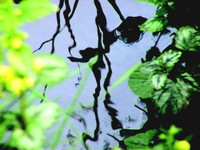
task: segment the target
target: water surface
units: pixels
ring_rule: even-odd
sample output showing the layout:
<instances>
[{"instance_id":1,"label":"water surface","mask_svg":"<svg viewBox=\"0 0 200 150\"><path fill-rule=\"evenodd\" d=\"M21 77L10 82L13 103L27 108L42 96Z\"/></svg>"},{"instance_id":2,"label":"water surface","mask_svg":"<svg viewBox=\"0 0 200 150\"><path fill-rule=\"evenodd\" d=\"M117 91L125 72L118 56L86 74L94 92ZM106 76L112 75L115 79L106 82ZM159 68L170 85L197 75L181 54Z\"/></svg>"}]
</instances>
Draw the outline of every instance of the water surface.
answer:
<instances>
[{"instance_id":1,"label":"water surface","mask_svg":"<svg viewBox=\"0 0 200 150\"><path fill-rule=\"evenodd\" d=\"M148 18L153 17L156 9L153 5L142 3L137 3L132 0L126 0L126 2L119 0L114 1L98 0L93 1L89 0L80 1L76 0L72 1L68 0L61 1L51 0L60 7L60 11L44 18L34 23L24 26L24 30L27 31L30 37L27 41L35 51L34 54L46 52L63 57L69 66L69 74L75 70L79 70L76 75L54 87L48 87L43 92L44 86L41 90L47 98L58 103L65 112L73 105L73 111L67 115L71 117L63 127L63 131L59 140L59 144L55 150L68 149L108 149L119 144L116 139L120 140L125 138L119 134L121 129L138 129L142 126L146 119L145 113L135 106L145 109L145 105L139 102L138 98L129 90L127 79L123 80L118 86L114 86L120 78L136 64L141 62L141 58L144 58L147 50L154 45L157 38L146 32L140 37L138 41L132 42L127 42L127 39L117 38L113 36L116 28L129 17L141 17ZM53 131L58 129L62 125L63 117L61 116L53 130L47 133L48 139L46 144L47 148L53 143L55 135ZM166 35L160 39L158 47L165 47L169 42L169 37ZM99 59L91 69L90 64L95 55ZM74 98L82 85L83 87L78 98Z\"/></svg>"}]
</instances>

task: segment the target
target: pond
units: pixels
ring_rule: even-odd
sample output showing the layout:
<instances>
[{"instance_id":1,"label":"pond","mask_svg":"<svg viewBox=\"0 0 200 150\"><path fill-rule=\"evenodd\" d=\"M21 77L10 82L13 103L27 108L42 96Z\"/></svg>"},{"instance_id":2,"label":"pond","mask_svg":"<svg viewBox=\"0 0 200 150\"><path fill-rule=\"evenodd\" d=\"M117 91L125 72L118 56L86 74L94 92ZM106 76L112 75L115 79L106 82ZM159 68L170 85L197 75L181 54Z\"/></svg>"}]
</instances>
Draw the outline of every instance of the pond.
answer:
<instances>
[{"instance_id":1,"label":"pond","mask_svg":"<svg viewBox=\"0 0 200 150\"><path fill-rule=\"evenodd\" d=\"M73 149L109 149L119 145L119 141L127 134L121 129L140 129L147 119L144 111L146 106L139 101L138 97L133 94L128 86L128 75L132 67L136 64L141 62L141 58L144 58L147 50L154 46L158 37L153 36L149 33L143 33L139 34L132 31L136 35L129 35L128 31L130 27L126 31L123 25L128 25L128 21L140 24L144 18L154 17L156 8L150 4L128 0L125 2L118 0L114 1L106 0L93 1L89 0L81 1L77 0L73 1L61 1L52 0L52 2L58 5L61 9L57 13L50 15L36 22L28 24L22 28L30 35L26 42L33 48L34 54L41 53L51 53L54 55L58 55L64 58L69 67L69 78L61 83L54 87L48 86L41 88L41 92L49 99L59 104L66 116L61 116L54 128L47 133L48 140L45 145L47 149L57 141L60 143L55 147L56 150ZM161 37L157 47L164 48L172 41L168 34ZM62 129L60 133L55 131ZM69 120L64 119L67 115Z\"/></svg>"}]
</instances>

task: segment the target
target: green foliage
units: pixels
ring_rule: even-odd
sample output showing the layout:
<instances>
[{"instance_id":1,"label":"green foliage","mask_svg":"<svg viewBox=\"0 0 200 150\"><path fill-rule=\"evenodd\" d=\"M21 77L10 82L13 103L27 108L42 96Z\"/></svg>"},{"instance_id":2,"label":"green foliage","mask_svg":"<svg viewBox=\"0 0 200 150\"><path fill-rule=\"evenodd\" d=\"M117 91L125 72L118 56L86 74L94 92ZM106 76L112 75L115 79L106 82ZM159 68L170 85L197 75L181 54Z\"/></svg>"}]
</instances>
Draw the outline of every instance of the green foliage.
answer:
<instances>
[{"instance_id":1,"label":"green foliage","mask_svg":"<svg viewBox=\"0 0 200 150\"><path fill-rule=\"evenodd\" d=\"M68 69L65 61L59 57L55 55L41 54L39 55L37 55L34 59L34 63L36 67L38 66L37 70L39 71L39 77L38 79L41 83L46 84L53 84L57 83L61 81L66 78L67 69Z\"/></svg>"},{"instance_id":2,"label":"green foliage","mask_svg":"<svg viewBox=\"0 0 200 150\"><path fill-rule=\"evenodd\" d=\"M156 32L162 31L164 28L166 24L166 20L162 18L156 17L155 18L151 18L144 22L140 27L141 30L145 30L153 33Z\"/></svg>"},{"instance_id":3,"label":"green foliage","mask_svg":"<svg viewBox=\"0 0 200 150\"><path fill-rule=\"evenodd\" d=\"M200 32L194 28L190 26L184 26L180 28L176 33L175 42L176 40L175 46L181 50L192 51L198 51L198 47L200 47Z\"/></svg>"},{"instance_id":4,"label":"green foliage","mask_svg":"<svg viewBox=\"0 0 200 150\"><path fill-rule=\"evenodd\" d=\"M52 13L53 12L57 11L58 9L58 7L47 0L36 0L38 1L32 0L22 0L24 1L20 2L18 6L19 6L20 12L23 15L20 17L21 21L34 21L43 17Z\"/></svg>"},{"instance_id":5,"label":"green foliage","mask_svg":"<svg viewBox=\"0 0 200 150\"><path fill-rule=\"evenodd\" d=\"M29 106L31 107L27 108L26 113L27 120L26 121L26 129L20 128L16 126L12 133L11 137L8 142L10 146L14 147L18 147L19 149L30 150L37 150L42 149L43 145L43 141L45 140L45 130L52 126L56 121L58 116L59 115L61 110L60 109L55 103L51 103L50 102L35 106Z\"/></svg>"},{"instance_id":6,"label":"green foliage","mask_svg":"<svg viewBox=\"0 0 200 150\"><path fill-rule=\"evenodd\" d=\"M159 113L166 114L169 110L169 112L171 111L175 114L176 114L182 110L182 109L186 107L189 102L188 100L189 94L189 90L187 85L185 85L185 83L180 80L179 79L176 83L169 79L168 78L165 82L164 86L160 89L155 91L153 95L153 101L155 105L159 110Z\"/></svg>"},{"instance_id":7,"label":"green foliage","mask_svg":"<svg viewBox=\"0 0 200 150\"><path fill-rule=\"evenodd\" d=\"M141 2L146 2L151 3L158 6L161 6L165 4L166 0L136 0L134 1Z\"/></svg>"},{"instance_id":8,"label":"green foliage","mask_svg":"<svg viewBox=\"0 0 200 150\"><path fill-rule=\"evenodd\" d=\"M150 18L141 25L140 28L141 30L145 30L152 33L162 32L163 31L168 27L170 26L168 19L168 11L169 9L173 10L174 8L174 2L170 0L134 0L137 1L142 1L154 4L154 5L158 6L157 9L155 16L155 17Z\"/></svg>"},{"instance_id":9,"label":"green foliage","mask_svg":"<svg viewBox=\"0 0 200 150\"><path fill-rule=\"evenodd\" d=\"M61 111L58 105L52 102L46 102L40 105L32 106L30 102L36 98L31 91L31 89L35 89L42 84L49 84L54 85L64 80L67 74L67 64L63 59L57 56L48 54L42 54L34 56L30 47L24 41L27 37L26 33L20 30L20 26L29 21L34 21L52 13L58 9L57 6L47 0L24 0L17 5L11 0L0 1L0 78L0 91L1 101L0 118L1 122L0 127L0 144L9 147L26 150L38 150L43 149L43 145L45 138L45 131L53 125ZM8 105L11 103L14 98L19 100L19 107L9 109ZM29 97L33 97L31 101Z\"/></svg>"},{"instance_id":10,"label":"green foliage","mask_svg":"<svg viewBox=\"0 0 200 150\"><path fill-rule=\"evenodd\" d=\"M153 87L151 84L150 75L151 75L151 71L146 71L142 68L148 68L149 64L145 64L145 63L141 65L136 65L134 70L132 74L130 75L129 80L129 86L134 93L140 97L145 99L146 98L152 97Z\"/></svg>"},{"instance_id":11,"label":"green foliage","mask_svg":"<svg viewBox=\"0 0 200 150\"><path fill-rule=\"evenodd\" d=\"M10 50L7 55L7 59L10 65L16 74L23 75L21 76L26 76L34 74L33 70L33 66L32 59L33 61L32 51L27 47L22 47L24 48L19 48L21 49L14 51L16 50Z\"/></svg>"},{"instance_id":12,"label":"green foliage","mask_svg":"<svg viewBox=\"0 0 200 150\"><path fill-rule=\"evenodd\" d=\"M135 136L132 136L124 139L124 142L128 149L137 150L150 150L149 146L153 138L157 133L157 130L155 129L151 130L149 130L143 133L136 134Z\"/></svg>"},{"instance_id":13,"label":"green foliage","mask_svg":"<svg viewBox=\"0 0 200 150\"><path fill-rule=\"evenodd\" d=\"M177 51L171 50L168 51L159 56L155 61L157 61L158 65L163 68L163 71L167 72L167 73L172 70L175 65L179 60L180 56L181 58L182 53Z\"/></svg>"},{"instance_id":14,"label":"green foliage","mask_svg":"<svg viewBox=\"0 0 200 150\"><path fill-rule=\"evenodd\" d=\"M135 135L124 139L124 144L126 145L127 149L134 150L190 150L190 145L188 141L184 139L179 140L175 138L182 130L181 128L177 128L175 125L171 125L169 129L166 129L168 130L162 128L158 129L152 129L148 130L145 132L139 133ZM155 139L159 139L159 142L155 144Z\"/></svg>"},{"instance_id":15,"label":"green foliage","mask_svg":"<svg viewBox=\"0 0 200 150\"><path fill-rule=\"evenodd\" d=\"M152 98L153 103L154 103L156 108L158 108L158 112L162 114L166 114L168 112L166 111L171 111L175 114L176 114L186 107L189 103L189 98L191 90L192 91L198 90L198 84L193 77L189 74L188 73L178 74L172 79L170 79L171 74L174 68L174 67L179 60L182 54L181 52L177 51L169 50L161 55L157 58L149 62L146 62L136 66L136 68L132 73L129 78L129 86L133 92L141 98L145 99L146 98Z\"/></svg>"},{"instance_id":16,"label":"green foliage","mask_svg":"<svg viewBox=\"0 0 200 150\"><path fill-rule=\"evenodd\" d=\"M135 0L151 3L158 6L154 17L149 19L140 26L140 29L148 31L156 35L166 33L169 27L175 29L172 43L165 49L161 51L160 56L156 55L149 60L144 61L140 64L135 66L135 68L130 76L128 81L130 89L143 101L148 100L147 107L151 111L146 113L149 119L156 118L155 120L160 121L158 131L160 134L157 138L155 135L154 139L159 141L150 146L146 142L144 148L138 148L140 149L163 150L191 150L190 142L186 141L191 139L176 139L180 131L185 130L194 130L186 128L187 129L178 128L172 124L168 131L161 128L167 123L166 118L171 119L172 116L179 119L178 123L185 127L185 124L181 124L184 118L180 118L184 112L184 117L186 116L186 112L189 113L193 112L190 105L199 100L194 97L200 93L199 86L200 82L199 73L199 67L200 61L197 60L199 55L200 41L200 34L198 25L193 19L194 23L189 18L185 23L184 20L179 24L174 17L173 11L178 15L185 15L181 13L184 12L192 13L188 16L193 16L198 14L193 14L192 8L186 6L183 8L177 1L169 0L157 1L159 0ZM133 146L134 149L135 144L133 138L137 137L137 135L144 134L143 132L140 133L123 140L128 147ZM150 119L146 122L151 122L150 127L144 128L146 133L152 129L152 123ZM138 141L142 141L145 137L139 137ZM176 120L168 120L171 122L176 122ZM195 56L194 59L189 55ZM157 45L158 41L156 41L155 46ZM136 146L140 146L137 143ZM193 6L192 4L188 6Z\"/></svg>"},{"instance_id":17,"label":"green foliage","mask_svg":"<svg viewBox=\"0 0 200 150\"><path fill-rule=\"evenodd\" d=\"M191 147L188 141L185 139L180 140L176 139L176 136L180 134L179 133L183 130L181 128L177 128L175 125L171 125L169 129L168 130L162 129L162 131L158 137L161 140L160 143L152 148L154 150L158 150L156 149L160 148L160 150L167 150L165 149L170 150L190 150L190 146Z\"/></svg>"},{"instance_id":18,"label":"green foliage","mask_svg":"<svg viewBox=\"0 0 200 150\"><path fill-rule=\"evenodd\" d=\"M160 89L164 86L167 79L167 74L155 74L157 75L153 75L151 78L151 82L153 86L155 89L155 90L159 90Z\"/></svg>"}]
</instances>

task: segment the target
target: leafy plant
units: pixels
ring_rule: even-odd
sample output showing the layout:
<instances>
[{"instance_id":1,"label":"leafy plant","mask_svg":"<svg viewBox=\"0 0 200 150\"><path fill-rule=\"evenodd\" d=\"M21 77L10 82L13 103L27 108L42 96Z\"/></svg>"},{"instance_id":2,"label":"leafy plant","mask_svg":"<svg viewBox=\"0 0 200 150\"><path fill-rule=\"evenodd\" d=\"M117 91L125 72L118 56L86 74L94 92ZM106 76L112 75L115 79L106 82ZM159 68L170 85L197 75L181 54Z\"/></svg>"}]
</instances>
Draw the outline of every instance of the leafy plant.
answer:
<instances>
[{"instance_id":1,"label":"leafy plant","mask_svg":"<svg viewBox=\"0 0 200 150\"><path fill-rule=\"evenodd\" d=\"M142 63L135 66L129 78L128 84L133 93L137 95L143 102L146 102L148 112L146 113L149 119L141 130L142 132L124 139L125 144L129 147L139 146L140 144L131 143L130 141L135 141L136 136L138 141L145 139L139 136L146 134L147 138L153 127L158 128L156 127L162 128L162 126L168 126L171 124L178 123L186 133L192 134L194 138L190 139L193 145L191 146L196 148L197 144L194 139L200 139L196 129L194 132L191 125L186 125L187 121L183 121L183 116L195 114L198 108L194 107L197 102L196 95L200 94L199 87L200 83L199 76L199 67L200 61L198 61L200 47L199 36L200 34L199 29L199 25L191 20L191 18L182 21L178 24L173 17L173 13L180 15L185 15L179 12L185 12L179 2L171 0L165 0L161 1L155 0L136 0L154 4L154 5L158 6L155 16L145 21L140 27L141 30L149 31L155 36L165 34L170 32L170 28L174 28L173 39L172 43L166 48L162 50L159 55L152 50L147 52L148 59L143 61ZM174 141L175 137L179 130L174 126L172 126L166 134L162 134L156 139L161 139L165 141L165 144L162 143L155 146L151 149L185 149L189 150L191 147L187 140ZM143 143L143 149L149 149L150 137L149 142ZM192 17L192 14L199 17L199 13L195 11L190 11L191 14L187 15ZM196 7L192 5L185 6L184 9L191 10ZM153 120L159 122L152 125ZM159 41L158 40L154 47L158 49L156 45ZM150 126L146 125L150 123ZM152 118L156 119L151 120Z\"/></svg>"},{"instance_id":2,"label":"leafy plant","mask_svg":"<svg viewBox=\"0 0 200 150\"><path fill-rule=\"evenodd\" d=\"M1 98L0 115L1 124L0 125L0 145L1 149L7 148L7 149L11 148L33 150L37 150L42 149L45 138L45 131L52 126L58 116L61 112L61 110L57 104L49 101L36 106L33 106L30 102L37 98L32 91L32 89L36 89L44 84L54 85L62 81L66 78L67 70L67 63L61 58L59 56L47 54L41 54L34 56L30 47L25 43L25 39L28 37L26 33L20 30L20 28L23 24L37 20L58 10L57 6L47 0L23 0L17 5L11 0L4 0L0 2L0 78L0 94ZM17 100L19 105L15 108L10 109L9 105Z\"/></svg>"},{"instance_id":3,"label":"leafy plant","mask_svg":"<svg viewBox=\"0 0 200 150\"><path fill-rule=\"evenodd\" d=\"M184 139L180 140L175 138L177 137L176 136L183 130L180 128L175 127L177 126L171 125L169 129L166 130L161 128L162 129L152 129L147 131L143 133L139 133L135 135L124 139L124 142L127 147L127 149L136 150L188 150L190 149L190 145L188 141ZM159 141L154 140L156 139L159 139Z\"/></svg>"}]
</instances>

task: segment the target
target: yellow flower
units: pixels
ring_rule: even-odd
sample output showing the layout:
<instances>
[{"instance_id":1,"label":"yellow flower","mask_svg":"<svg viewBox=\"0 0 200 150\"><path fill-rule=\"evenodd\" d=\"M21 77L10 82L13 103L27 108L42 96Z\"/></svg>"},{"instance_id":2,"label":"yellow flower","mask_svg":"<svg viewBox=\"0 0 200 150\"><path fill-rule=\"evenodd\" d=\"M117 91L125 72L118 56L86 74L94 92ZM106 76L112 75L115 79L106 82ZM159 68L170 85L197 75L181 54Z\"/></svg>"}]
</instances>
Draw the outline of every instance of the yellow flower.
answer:
<instances>
[{"instance_id":1,"label":"yellow flower","mask_svg":"<svg viewBox=\"0 0 200 150\"><path fill-rule=\"evenodd\" d=\"M176 140L174 146L174 150L190 150L191 147L189 142L185 140Z\"/></svg>"},{"instance_id":2,"label":"yellow flower","mask_svg":"<svg viewBox=\"0 0 200 150\"><path fill-rule=\"evenodd\" d=\"M24 85L28 88L32 88L35 84L36 80L32 77L26 77L22 80L24 81Z\"/></svg>"},{"instance_id":3,"label":"yellow flower","mask_svg":"<svg viewBox=\"0 0 200 150\"><path fill-rule=\"evenodd\" d=\"M14 72L12 68L8 66L0 65L0 81L4 83L9 81L10 80L14 77Z\"/></svg>"},{"instance_id":4,"label":"yellow flower","mask_svg":"<svg viewBox=\"0 0 200 150\"><path fill-rule=\"evenodd\" d=\"M17 95L23 94L22 93L25 89L24 83L22 79L18 77L15 78L8 83L7 85L7 89Z\"/></svg>"},{"instance_id":5,"label":"yellow flower","mask_svg":"<svg viewBox=\"0 0 200 150\"><path fill-rule=\"evenodd\" d=\"M45 65L44 61L41 59L36 58L33 60L33 64L34 70L37 74L38 73L42 70Z\"/></svg>"},{"instance_id":6,"label":"yellow flower","mask_svg":"<svg viewBox=\"0 0 200 150\"><path fill-rule=\"evenodd\" d=\"M19 38L19 37L15 37L11 39L11 48L16 49L18 49L22 47L23 43L22 39Z\"/></svg>"}]
</instances>

